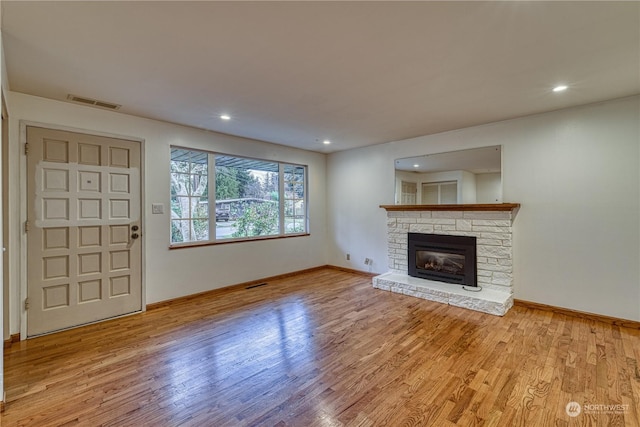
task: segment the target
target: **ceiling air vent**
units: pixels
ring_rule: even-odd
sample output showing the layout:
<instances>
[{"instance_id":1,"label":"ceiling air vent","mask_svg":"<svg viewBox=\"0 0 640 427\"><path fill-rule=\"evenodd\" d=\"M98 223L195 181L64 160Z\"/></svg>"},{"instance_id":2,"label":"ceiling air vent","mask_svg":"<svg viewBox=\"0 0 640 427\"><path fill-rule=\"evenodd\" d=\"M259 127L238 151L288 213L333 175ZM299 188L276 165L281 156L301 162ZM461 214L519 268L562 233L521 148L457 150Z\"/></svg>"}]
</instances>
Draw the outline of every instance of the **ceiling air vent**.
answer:
<instances>
[{"instance_id":1,"label":"ceiling air vent","mask_svg":"<svg viewBox=\"0 0 640 427\"><path fill-rule=\"evenodd\" d=\"M100 108L112 110L119 110L121 107L121 105L93 99L69 94L67 97L68 100L79 104L88 105Z\"/></svg>"}]
</instances>

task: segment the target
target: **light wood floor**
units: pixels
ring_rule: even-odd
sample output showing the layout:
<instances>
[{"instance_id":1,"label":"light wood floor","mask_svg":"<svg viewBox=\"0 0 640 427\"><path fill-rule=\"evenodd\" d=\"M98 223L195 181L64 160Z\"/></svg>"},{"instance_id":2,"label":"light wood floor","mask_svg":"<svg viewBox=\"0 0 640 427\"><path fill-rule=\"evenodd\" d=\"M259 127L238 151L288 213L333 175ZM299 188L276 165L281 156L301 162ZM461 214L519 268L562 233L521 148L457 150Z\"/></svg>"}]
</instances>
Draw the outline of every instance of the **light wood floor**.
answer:
<instances>
[{"instance_id":1,"label":"light wood floor","mask_svg":"<svg viewBox=\"0 0 640 427\"><path fill-rule=\"evenodd\" d=\"M514 308L503 318L373 289L369 277L327 268L270 282L265 286L225 291L181 301L141 314L16 343L5 354L6 410L1 419L2 426L28 425L137 426L496 426L640 426L640 331L608 324L519 307ZM569 418L565 409L572 400L583 406L581 414Z\"/></svg>"}]
</instances>

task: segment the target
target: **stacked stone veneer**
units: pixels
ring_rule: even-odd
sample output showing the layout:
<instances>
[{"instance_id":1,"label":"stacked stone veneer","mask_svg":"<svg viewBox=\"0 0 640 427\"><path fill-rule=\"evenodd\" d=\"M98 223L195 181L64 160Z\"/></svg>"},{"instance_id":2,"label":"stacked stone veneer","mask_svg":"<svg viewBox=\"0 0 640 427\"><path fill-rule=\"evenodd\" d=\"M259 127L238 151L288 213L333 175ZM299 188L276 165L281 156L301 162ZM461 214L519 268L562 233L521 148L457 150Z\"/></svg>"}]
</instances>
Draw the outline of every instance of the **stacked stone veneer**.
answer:
<instances>
[{"instance_id":1,"label":"stacked stone veneer","mask_svg":"<svg viewBox=\"0 0 640 427\"><path fill-rule=\"evenodd\" d=\"M373 278L374 287L406 294L499 315L503 315L513 304L512 288L513 284L512 239L512 211L418 211L410 210L406 211L388 210L387 215L389 273ZM460 285L450 284L408 277L408 258L408 232L466 236L475 236L477 243L477 283L484 289L479 292L464 291Z\"/></svg>"}]
</instances>

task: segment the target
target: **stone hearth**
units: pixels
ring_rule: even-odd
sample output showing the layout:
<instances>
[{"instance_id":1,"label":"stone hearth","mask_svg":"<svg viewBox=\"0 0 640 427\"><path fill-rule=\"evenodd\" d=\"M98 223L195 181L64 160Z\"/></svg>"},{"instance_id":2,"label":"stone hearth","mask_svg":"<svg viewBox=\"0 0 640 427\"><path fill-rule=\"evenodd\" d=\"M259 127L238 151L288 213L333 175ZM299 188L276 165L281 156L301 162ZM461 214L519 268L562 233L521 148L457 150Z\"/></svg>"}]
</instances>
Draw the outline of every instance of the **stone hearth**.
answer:
<instances>
[{"instance_id":1,"label":"stone hearth","mask_svg":"<svg viewBox=\"0 0 640 427\"><path fill-rule=\"evenodd\" d=\"M402 205L380 206L387 210L388 251L389 272L373 278L373 286L377 288L496 315L504 315L513 304L512 223L517 204L502 204L498 205ZM408 232L435 234L473 236L477 237L477 283L483 289L478 292L467 291L458 285L416 278L408 275L407 244L407 236Z\"/></svg>"}]
</instances>

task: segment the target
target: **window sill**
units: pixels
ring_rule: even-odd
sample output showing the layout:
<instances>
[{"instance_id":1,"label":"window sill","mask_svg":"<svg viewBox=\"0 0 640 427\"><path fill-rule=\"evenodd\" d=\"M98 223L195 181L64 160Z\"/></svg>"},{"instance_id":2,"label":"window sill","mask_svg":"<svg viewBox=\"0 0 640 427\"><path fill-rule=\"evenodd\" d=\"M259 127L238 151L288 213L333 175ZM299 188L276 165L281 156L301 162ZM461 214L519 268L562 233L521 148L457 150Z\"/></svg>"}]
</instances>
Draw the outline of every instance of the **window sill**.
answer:
<instances>
[{"instance_id":1,"label":"window sill","mask_svg":"<svg viewBox=\"0 0 640 427\"><path fill-rule=\"evenodd\" d=\"M213 241L199 242L192 242L173 244L169 246L169 250L208 246L221 245L244 242L261 241L268 240L283 239L299 237L310 236L310 233L301 233L299 234L293 234L273 236L256 237L246 238L237 238Z\"/></svg>"}]
</instances>

